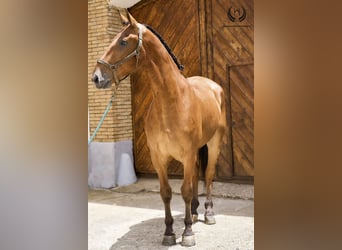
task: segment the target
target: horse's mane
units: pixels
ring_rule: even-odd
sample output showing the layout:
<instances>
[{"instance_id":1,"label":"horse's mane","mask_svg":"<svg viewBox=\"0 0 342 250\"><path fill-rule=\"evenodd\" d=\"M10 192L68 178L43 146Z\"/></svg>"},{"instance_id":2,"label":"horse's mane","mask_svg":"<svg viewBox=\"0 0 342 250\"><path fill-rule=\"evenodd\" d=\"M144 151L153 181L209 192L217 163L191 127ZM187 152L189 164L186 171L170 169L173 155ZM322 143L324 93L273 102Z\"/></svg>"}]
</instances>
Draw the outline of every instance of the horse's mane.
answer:
<instances>
[{"instance_id":1,"label":"horse's mane","mask_svg":"<svg viewBox=\"0 0 342 250\"><path fill-rule=\"evenodd\" d=\"M170 55L180 71L182 71L184 68L185 67L181 64L180 63L177 58L174 54L171 49L166 42L159 33L150 26L146 24L143 25L150 30L153 34L157 36L160 41L166 49Z\"/></svg>"}]
</instances>

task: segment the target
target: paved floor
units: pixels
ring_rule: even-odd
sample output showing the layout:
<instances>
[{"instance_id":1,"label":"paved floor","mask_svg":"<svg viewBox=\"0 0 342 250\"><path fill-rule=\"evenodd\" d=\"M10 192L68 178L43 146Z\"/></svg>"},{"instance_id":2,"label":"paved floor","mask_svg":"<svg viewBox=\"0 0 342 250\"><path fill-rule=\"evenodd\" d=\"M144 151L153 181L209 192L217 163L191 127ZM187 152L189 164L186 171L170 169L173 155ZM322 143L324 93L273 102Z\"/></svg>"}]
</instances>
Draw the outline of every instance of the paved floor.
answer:
<instances>
[{"instance_id":1,"label":"paved floor","mask_svg":"<svg viewBox=\"0 0 342 250\"><path fill-rule=\"evenodd\" d=\"M177 239L177 245L170 247L165 247L161 245L164 229L164 209L159 193L158 179L139 179L137 183L126 187L121 187L110 190L89 190L88 195L88 250L139 249L224 249L241 250L254 249L254 187L250 185L244 185L214 182L214 206L216 221L216 225L207 225L203 223L204 204L205 196L200 195L199 222L193 225L193 229L196 239L196 246L188 248L180 246L181 237L184 227L183 221L184 217L184 203L180 194L181 180L169 180L174 192L171 205L174 218L174 228ZM203 193L201 187L199 193Z\"/></svg>"}]
</instances>

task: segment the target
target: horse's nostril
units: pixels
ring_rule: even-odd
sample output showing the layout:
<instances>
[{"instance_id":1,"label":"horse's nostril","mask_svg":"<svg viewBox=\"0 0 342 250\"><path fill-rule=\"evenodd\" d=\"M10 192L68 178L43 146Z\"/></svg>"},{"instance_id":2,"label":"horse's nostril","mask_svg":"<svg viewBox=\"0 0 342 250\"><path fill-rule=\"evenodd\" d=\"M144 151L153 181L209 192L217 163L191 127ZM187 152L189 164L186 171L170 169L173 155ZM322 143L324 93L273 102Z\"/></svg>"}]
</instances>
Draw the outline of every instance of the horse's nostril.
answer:
<instances>
[{"instance_id":1,"label":"horse's nostril","mask_svg":"<svg viewBox=\"0 0 342 250\"><path fill-rule=\"evenodd\" d=\"M92 80L94 83L98 83L99 81L99 79L97 75L95 73L92 78Z\"/></svg>"}]
</instances>

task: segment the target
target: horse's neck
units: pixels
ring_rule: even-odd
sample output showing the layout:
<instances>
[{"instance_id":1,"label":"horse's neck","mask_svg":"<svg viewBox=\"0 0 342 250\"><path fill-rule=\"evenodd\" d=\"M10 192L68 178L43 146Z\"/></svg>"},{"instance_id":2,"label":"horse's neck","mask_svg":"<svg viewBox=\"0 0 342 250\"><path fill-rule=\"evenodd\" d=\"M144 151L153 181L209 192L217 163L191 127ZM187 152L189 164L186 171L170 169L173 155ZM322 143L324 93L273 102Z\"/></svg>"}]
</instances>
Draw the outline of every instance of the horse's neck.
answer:
<instances>
[{"instance_id":1,"label":"horse's neck","mask_svg":"<svg viewBox=\"0 0 342 250\"><path fill-rule=\"evenodd\" d=\"M144 40L144 45L146 56L146 61L140 72L144 75L143 78L151 87L154 97L162 106L167 105L174 104L181 98L180 94L185 86L185 79L181 73L165 48L155 36L150 32L146 30L146 36Z\"/></svg>"}]
</instances>

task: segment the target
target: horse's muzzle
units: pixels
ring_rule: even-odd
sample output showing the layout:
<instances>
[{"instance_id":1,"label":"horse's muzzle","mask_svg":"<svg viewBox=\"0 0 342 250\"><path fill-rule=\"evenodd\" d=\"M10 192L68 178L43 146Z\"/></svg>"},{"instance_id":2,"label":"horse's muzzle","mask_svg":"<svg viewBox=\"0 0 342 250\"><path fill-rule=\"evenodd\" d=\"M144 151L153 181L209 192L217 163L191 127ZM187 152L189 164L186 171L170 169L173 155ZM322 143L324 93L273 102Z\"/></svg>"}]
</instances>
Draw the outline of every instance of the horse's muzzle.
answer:
<instances>
[{"instance_id":1,"label":"horse's muzzle","mask_svg":"<svg viewBox=\"0 0 342 250\"><path fill-rule=\"evenodd\" d=\"M94 83L97 88L108 88L110 86L111 80L112 79L105 79L100 77L95 73L94 72L92 79L91 79Z\"/></svg>"}]
</instances>

